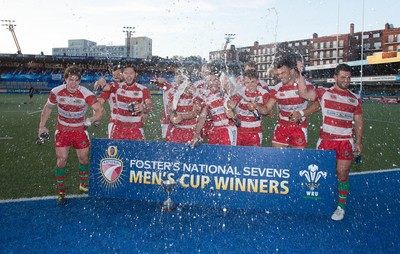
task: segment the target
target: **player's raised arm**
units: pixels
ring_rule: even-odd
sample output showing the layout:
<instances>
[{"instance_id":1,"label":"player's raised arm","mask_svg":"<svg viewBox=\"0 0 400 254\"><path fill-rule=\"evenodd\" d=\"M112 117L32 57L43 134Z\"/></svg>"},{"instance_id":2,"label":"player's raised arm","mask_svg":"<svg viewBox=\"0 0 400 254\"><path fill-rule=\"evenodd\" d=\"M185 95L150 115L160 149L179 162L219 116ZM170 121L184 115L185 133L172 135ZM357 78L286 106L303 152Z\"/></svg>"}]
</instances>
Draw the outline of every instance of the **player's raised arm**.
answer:
<instances>
[{"instance_id":1,"label":"player's raised arm","mask_svg":"<svg viewBox=\"0 0 400 254\"><path fill-rule=\"evenodd\" d=\"M316 97L316 92L314 89L310 90L308 90L306 86L305 77L302 75L301 70L299 71L296 69L298 72L299 73L298 78L298 89L299 95L301 98L313 101L315 101Z\"/></svg>"}]
</instances>

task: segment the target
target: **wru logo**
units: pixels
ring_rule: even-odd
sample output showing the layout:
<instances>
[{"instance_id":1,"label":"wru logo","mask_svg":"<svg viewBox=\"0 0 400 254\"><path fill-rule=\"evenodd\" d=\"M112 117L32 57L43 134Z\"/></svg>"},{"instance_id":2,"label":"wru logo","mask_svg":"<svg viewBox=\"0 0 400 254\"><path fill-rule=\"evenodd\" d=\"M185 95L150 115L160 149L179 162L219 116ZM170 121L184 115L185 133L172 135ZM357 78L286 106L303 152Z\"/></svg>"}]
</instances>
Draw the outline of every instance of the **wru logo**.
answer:
<instances>
[{"instance_id":1,"label":"wru logo","mask_svg":"<svg viewBox=\"0 0 400 254\"><path fill-rule=\"evenodd\" d=\"M312 197L317 197L319 192L315 191L320 185L318 182L322 176L325 180L327 176L327 172L319 171L318 173L318 166L314 164L312 164L308 166L308 170L303 170L299 172L300 176L304 176L307 180L306 186L311 190L307 192L307 196Z\"/></svg>"}]
</instances>

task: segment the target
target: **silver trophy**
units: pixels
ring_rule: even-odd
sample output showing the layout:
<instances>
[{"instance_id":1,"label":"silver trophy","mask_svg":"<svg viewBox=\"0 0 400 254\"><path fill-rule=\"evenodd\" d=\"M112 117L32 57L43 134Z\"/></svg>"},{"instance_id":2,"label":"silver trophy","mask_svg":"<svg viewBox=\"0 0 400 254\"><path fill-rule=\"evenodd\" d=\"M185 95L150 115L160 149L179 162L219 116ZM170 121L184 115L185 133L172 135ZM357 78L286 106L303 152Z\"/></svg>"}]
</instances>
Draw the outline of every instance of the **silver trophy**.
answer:
<instances>
[{"instance_id":1,"label":"silver trophy","mask_svg":"<svg viewBox=\"0 0 400 254\"><path fill-rule=\"evenodd\" d=\"M161 185L167 194L167 200L166 200L163 202L162 211L171 211L175 210L176 207L174 203L170 197L171 193L173 190L176 184L174 180L163 180L161 183Z\"/></svg>"}]
</instances>

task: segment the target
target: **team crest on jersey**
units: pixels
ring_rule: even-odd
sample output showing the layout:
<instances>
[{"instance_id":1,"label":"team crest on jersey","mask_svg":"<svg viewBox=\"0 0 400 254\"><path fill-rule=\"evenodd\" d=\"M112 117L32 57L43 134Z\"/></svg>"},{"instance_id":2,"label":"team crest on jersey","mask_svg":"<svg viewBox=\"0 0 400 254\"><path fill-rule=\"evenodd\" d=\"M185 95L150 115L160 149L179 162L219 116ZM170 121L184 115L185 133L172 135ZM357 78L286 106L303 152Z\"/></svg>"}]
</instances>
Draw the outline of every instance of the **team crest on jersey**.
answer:
<instances>
[{"instance_id":1,"label":"team crest on jersey","mask_svg":"<svg viewBox=\"0 0 400 254\"><path fill-rule=\"evenodd\" d=\"M79 99L75 99L74 98L73 103L78 104L82 104L83 102L83 101Z\"/></svg>"},{"instance_id":2,"label":"team crest on jersey","mask_svg":"<svg viewBox=\"0 0 400 254\"><path fill-rule=\"evenodd\" d=\"M357 101L356 100L352 98L349 98L349 102L353 104Z\"/></svg>"},{"instance_id":3,"label":"team crest on jersey","mask_svg":"<svg viewBox=\"0 0 400 254\"><path fill-rule=\"evenodd\" d=\"M337 96L333 94L331 94L330 97L335 100L337 99Z\"/></svg>"},{"instance_id":4,"label":"team crest on jersey","mask_svg":"<svg viewBox=\"0 0 400 254\"><path fill-rule=\"evenodd\" d=\"M109 187L117 186L120 182L120 178L123 172L123 164L122 160L118 157L118 148L115 146L109 146L107 150L107 154L100 162L100 172L102 177L103 183Z\"/></svg>"},{"instance_id":5,"label":"team crest on jersey","mask_svg":"<svg viewBox=\"0 0 400 254\"><path fill-rule=\"evenodd\" d=\"M307 194L303 197L307 198L316 199L320 199L318 192L318 189L321 183L318 181L322 178L326 179L327 175L327 172L323 171L319 171L318 165L312 164L310 165L309 165L307 170L302 170L299 172L300 176L304 177L307 181L305 184L306 188L305 194Z\"/></svg>"}]
</instances>

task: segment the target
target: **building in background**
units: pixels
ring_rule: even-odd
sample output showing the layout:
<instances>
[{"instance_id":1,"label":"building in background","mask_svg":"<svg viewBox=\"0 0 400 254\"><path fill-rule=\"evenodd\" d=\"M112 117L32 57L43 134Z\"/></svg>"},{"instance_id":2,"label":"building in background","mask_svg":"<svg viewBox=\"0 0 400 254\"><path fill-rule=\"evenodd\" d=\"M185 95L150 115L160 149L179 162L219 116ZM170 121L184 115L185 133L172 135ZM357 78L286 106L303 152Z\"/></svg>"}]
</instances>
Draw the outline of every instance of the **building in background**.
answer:
<instances>
[{"instance_id":1,"label":"building in background","mask_svg":"<svg viewBox=\"0 0 400 254\"><path fill-rule=\"evenodd\" d=\"M314 33L312 38L300 39L298 40L265 44L261 44L256 41L251 47L240 48L236 48L232 44L231 49L227 50L227 62L237 62L237 58L231 57L231 53L234 48L235 52L241 51L241 59L247 59L255 61L257 65L257 69L260 78L265 80L271 84L272 80L274 79L272 70L277 59L277 57L281 57L286 54L296 53L302 58L305 65L311 70L333 69L339 63L351 63L359 66L364 64L367 69L377 69L373 67L369 67L365 65L377 63L386 63L388 62L400 64L400 60L397 56L400 52L400 28L394 28L393 25L387 23L382 30L359 32L354 32L354 24L350 24L349 33L345 34L335 34L321 37ZM224 56L223 50L209 52L209 61L222 61ZM320 77L332 75L332 73L320 71Z\"/></svg>"},{"instance_id":2,"label":"building in background","mask_svg":"<svg viewBox=\"0 0 400 254\"><path fill-rule=\"evenodd\" d=\"M98 43L84 39L74 39L68 40L68 48L52 48L52 55L59 56L76 56L99 57L113 57L111 58L124 57L146 59L152 58L152 39L147 37L133 37L129 38L126 38L126 45L116 46L96 45Z\"/></svg>"}]
</instances>

